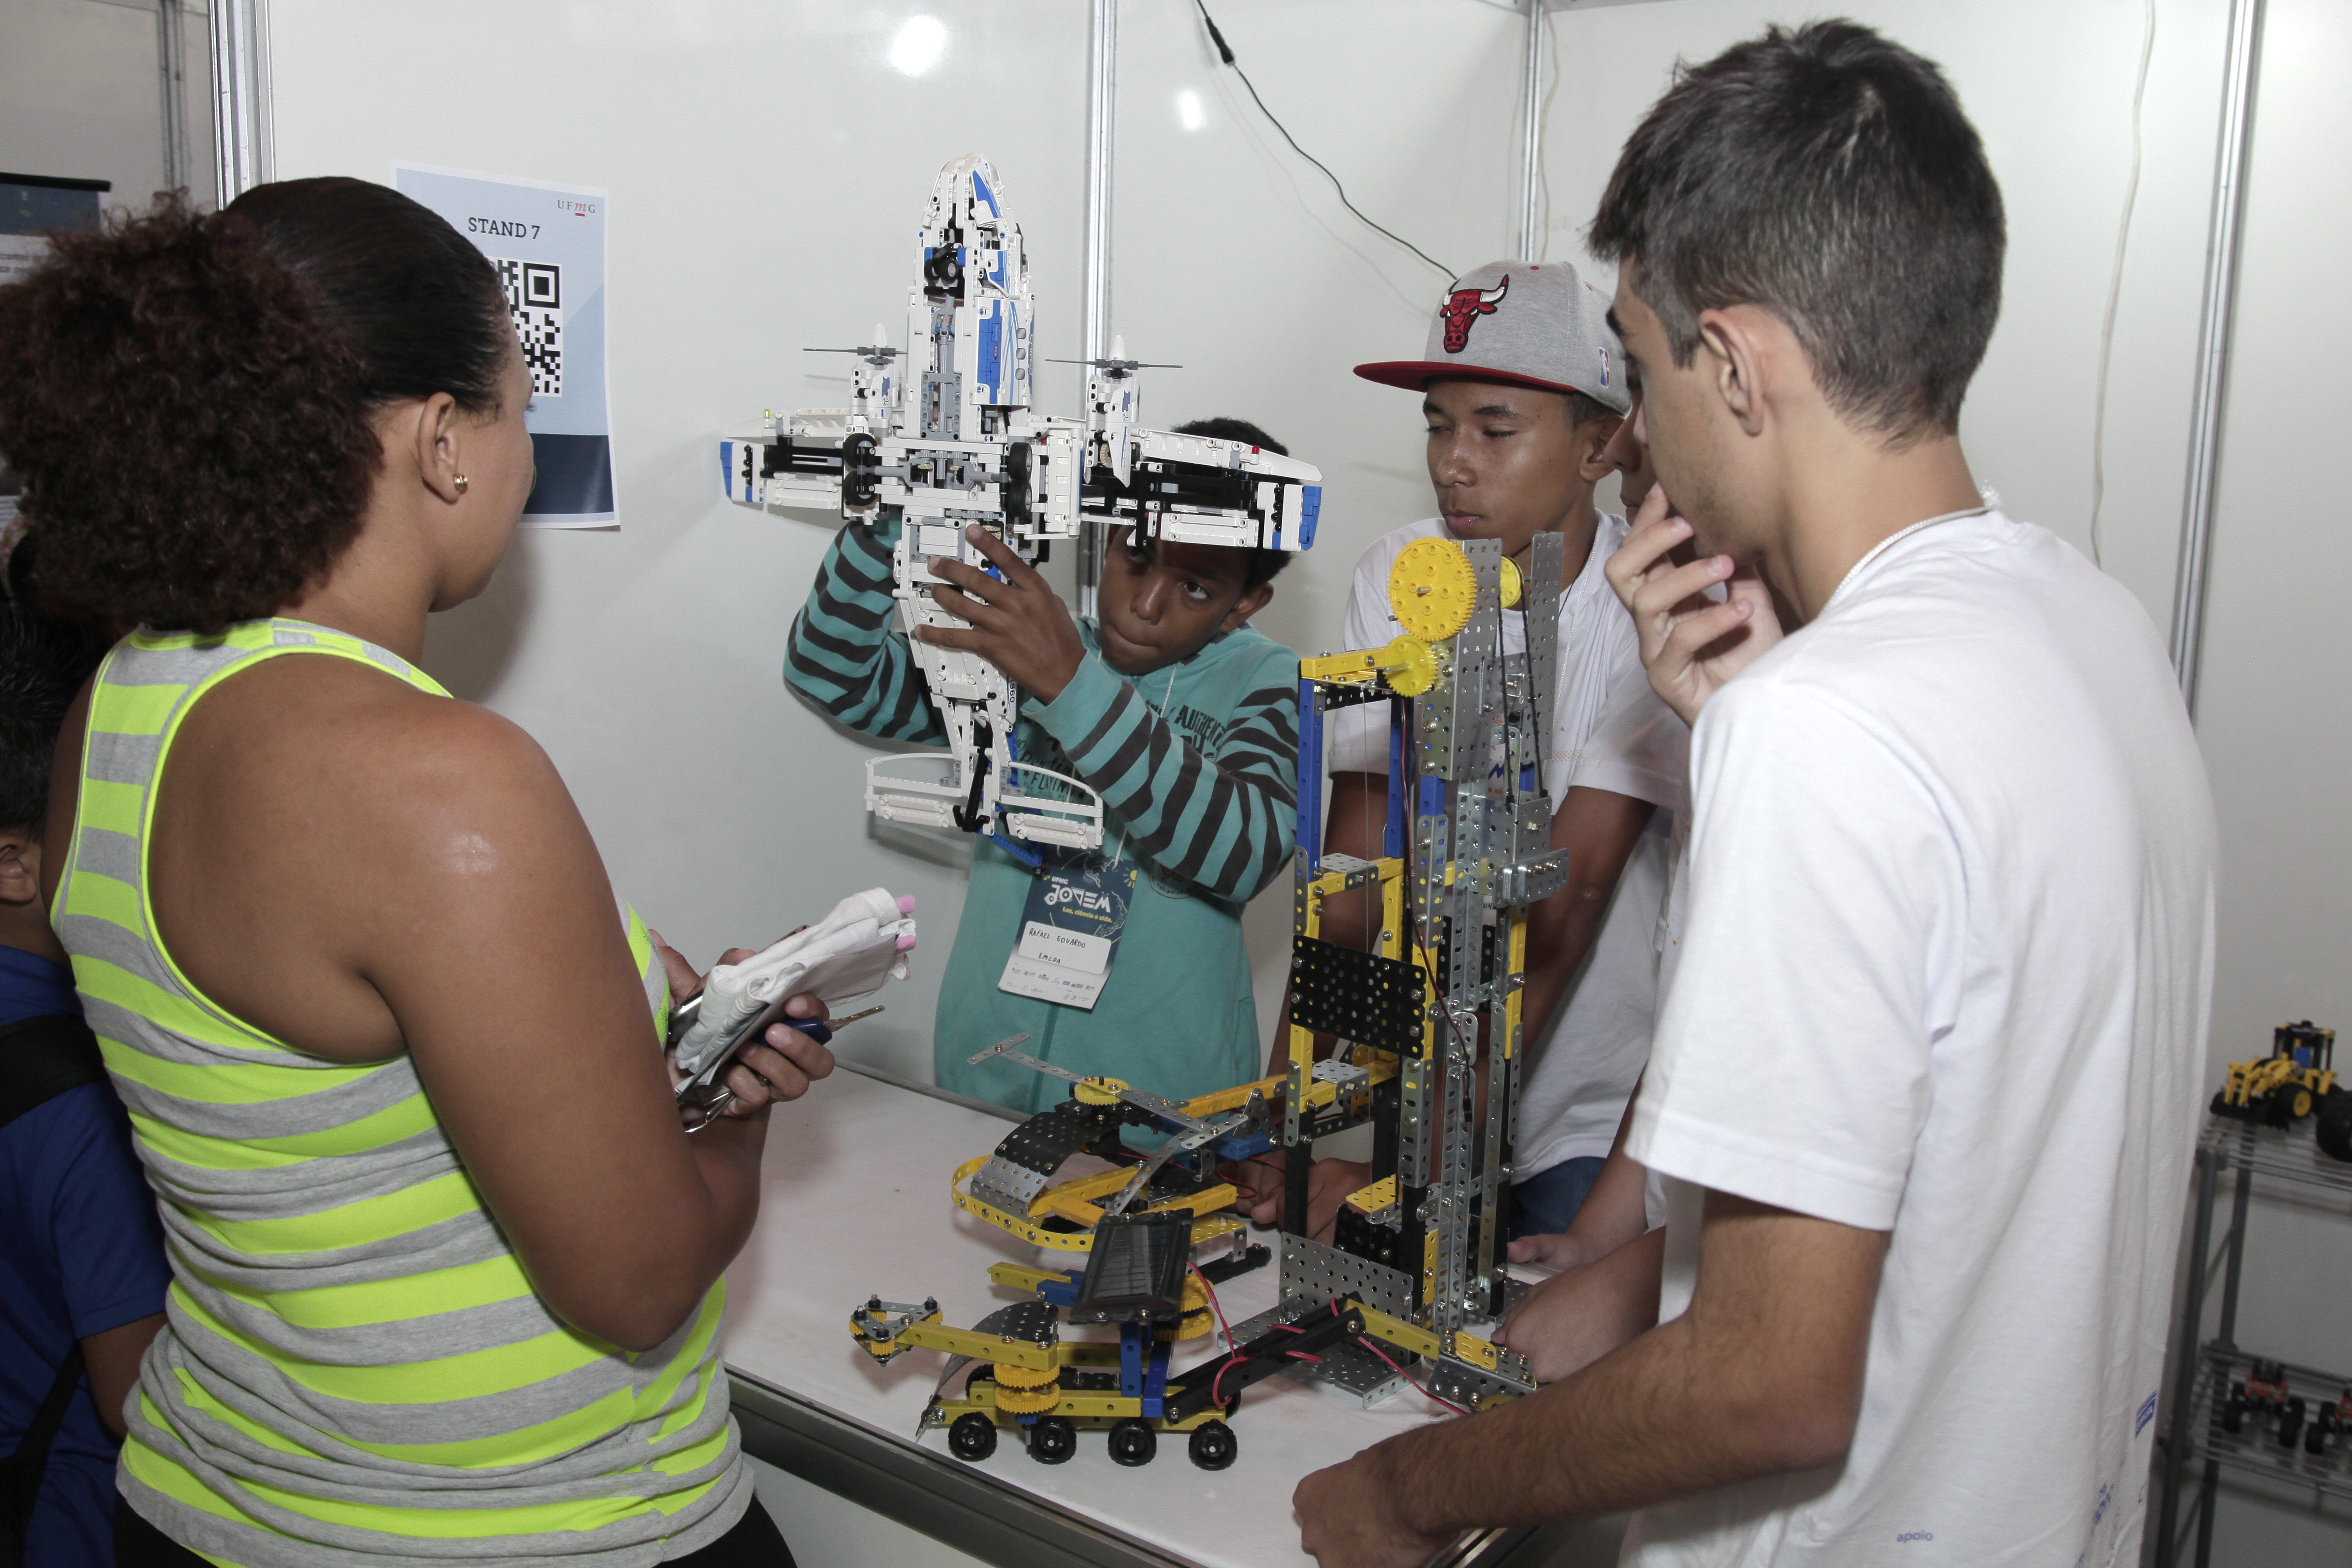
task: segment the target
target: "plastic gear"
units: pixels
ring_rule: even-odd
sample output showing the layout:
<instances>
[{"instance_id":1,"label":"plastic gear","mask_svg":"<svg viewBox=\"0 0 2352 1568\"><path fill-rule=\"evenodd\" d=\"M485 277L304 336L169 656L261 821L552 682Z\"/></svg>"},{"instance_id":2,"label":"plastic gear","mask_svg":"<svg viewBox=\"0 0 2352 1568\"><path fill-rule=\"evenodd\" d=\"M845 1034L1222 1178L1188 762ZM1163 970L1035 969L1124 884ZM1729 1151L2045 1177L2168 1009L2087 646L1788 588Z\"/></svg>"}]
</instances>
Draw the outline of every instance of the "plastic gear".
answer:
<instances>
[{"instance_id":1,"label":"plastic gear","mask_svg":"<svg viewBox=\"0 0 2352 1568\"><path fill-rule=\"evenodd\" d=\"M1427 642L1440 641L1456 636L1467 623L1475 605L1476 578L1466 555L1454 542L1427 537L1407 544L1395 560L1389 576L1389 600L1393 614L1407 632Z\"/></svg>"},{"instance_id":2,"label":"plastic gear","mask_svg":"<svg viewBox=\"0 0 2352 1568\"><path fill-rule=\"evenodd\" d=\"M1083 1104L1104 1107L1119 1101L1120 1092L1128 1087L1122 1080L1106 1077L1090 1078L1073 1086L1074 1098Z\"/></svg>"},{"instance_id":3,"label":"plastic gear","mask_svg":"<svg viewBox=\"0 0 2352 1568\"><path fill-rule=\"evenodd\" d=\"M1408 697L1423 695L1434 685L1438 673L1438 659L1428 644L1408 634L1392 638L1380 655L1380 668L1391 689Z\"/></svg>"},{"instance_id":4,"label":"plastic gear","mask_svg":"<svg viewBox=\"0 0 2352 1568\"><path fill-rule=\"evenodd\" d=\"M1041 1414L1053 1410L1061 1403L1061 1391L1057 1381L1033 1389L1016 1388L999 1383L995 1402L997 1409L1013 1415Z\"/></svg>"}]
</instances>

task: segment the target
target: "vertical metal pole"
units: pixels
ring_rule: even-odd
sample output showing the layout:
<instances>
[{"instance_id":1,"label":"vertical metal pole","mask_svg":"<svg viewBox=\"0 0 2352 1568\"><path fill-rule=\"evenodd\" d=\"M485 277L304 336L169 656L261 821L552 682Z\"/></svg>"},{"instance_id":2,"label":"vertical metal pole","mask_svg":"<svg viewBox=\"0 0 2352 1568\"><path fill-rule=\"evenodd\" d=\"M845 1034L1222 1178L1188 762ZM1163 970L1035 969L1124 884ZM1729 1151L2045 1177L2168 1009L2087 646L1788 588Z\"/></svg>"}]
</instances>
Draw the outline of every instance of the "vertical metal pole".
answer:
<instances>
[{"instance_id":1,"label":"vertical metal pole","mask_svg":"<svg viewBox=\"0 0 2352 1568\"><path fill-rule=\"evenodd\" d=\"M2193 716L2197 699L2223 414L2263 6L2263 0L2232 0L2195 384L2189 462L2169 647L2181 689Z\"/></svg>"},{"instance_id":2,"label":"vertical metal pole","mask_svg":"<svg viewBox=\"0 0 2352 1568\"><path fill-rule=\"evenodd\" d=\"M2236 1321L2252 1189L2252 1159L2255 1133L2251 1123L2242 1131L2232 1163L2234 1167L2231 1226L2227 1245L2222 1301L2217 1332L2218 1342L2226 1349L2236 1350Z\"/></svg>"},{"instance_id":3,"label":"vertical metal pole","mask_svg":"<svg viewBox=\"0 0 2352 1568\"><path fill-rule=\"evenodd\" d=\"M268 179L266 135L266 54L261 10L263 0L213 0L210 14L218 203L224 206L247 189Z\"/></svg>"},{"instance_id":4,"label":"vertical metal pole","mask_svg":"<svg viewBox=\"0 0 2352 1568\"><path fill-rule=\"evenodd\" d=\"M2200 1342L2206 1297L2210 1284L2208 1268L2219 1162L2200 1144L2195 1151L2196 1198L2185 1300L2176 1330L2175 1367L2158 1523L2157 1563L2162 1568L2172 1568L2179 1556L2177 1542L2179 1498L2189 1449L2196 1381L2203 1373Z\"/></svg>"},{"instance_id":5,"label":"vertical metal pole","mask_svg":"<svg viewBox=\"0 0 2352 1568\"><path fill-rule=\"evenodd\" d=\"M1523 96L1523 144L1517 254L1522 260L1541 261L1545 237L1541 232L1539 173L1541 155L1543 69L1545 62L1547 13L1545 0L1528 0L1528 20L1525 42Z\"/></svg>"},{"instance_id":6,"label":"vertical metal pole","mask_svg":"<svg viewBox=\"0 0 2352 1568\"><path fill-rule=\"evenodd\" d=\"M1081 360L1104 358L1109 351L1111 294L1110 273L1118 0L1091 0L1085 238L1082 276ZM1101 573L1102 527L1082 521L1078 535L1076 572L1080 615L1097 614L1097 593Z\"/></svg>"},{"instance_id":7,"label":"vertical metal pole","mask_svg":"<svg viewBox=\"0 0 2352 1568\"><path fill-rule=\"evenodd\" d=\"M179 189L186 185L193 171L188 167L187 112L184 86L184 46L182 0L157 0L157 34L163 162L163 188Z\"/></svg>"}]
</instances>

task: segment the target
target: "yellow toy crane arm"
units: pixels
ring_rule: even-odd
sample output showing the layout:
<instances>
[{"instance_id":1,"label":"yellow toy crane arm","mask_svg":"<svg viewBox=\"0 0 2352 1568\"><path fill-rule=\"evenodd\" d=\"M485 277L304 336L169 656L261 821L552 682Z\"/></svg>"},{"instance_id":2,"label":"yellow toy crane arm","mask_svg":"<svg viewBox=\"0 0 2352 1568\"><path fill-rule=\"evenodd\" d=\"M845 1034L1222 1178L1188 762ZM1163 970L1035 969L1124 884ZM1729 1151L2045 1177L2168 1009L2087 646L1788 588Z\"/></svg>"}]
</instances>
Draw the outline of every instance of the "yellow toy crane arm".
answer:
<instances>
[{"instance_id":1,"label":"yellow toy crane arm","mask_svg":"<svg viewBox=\"0 0 2352 1568\"><path fill-rule=\"evenodd\" d=\"M864 1350L878 1362L887 1363L911 1349L931 1349L973 1359L1049 1373L1057 1365L1055 1342L948 1327L934 1299L918 1305L884 1301L876 1296L851 1314L850 1330Z\"/></svg>"}]
</instances>

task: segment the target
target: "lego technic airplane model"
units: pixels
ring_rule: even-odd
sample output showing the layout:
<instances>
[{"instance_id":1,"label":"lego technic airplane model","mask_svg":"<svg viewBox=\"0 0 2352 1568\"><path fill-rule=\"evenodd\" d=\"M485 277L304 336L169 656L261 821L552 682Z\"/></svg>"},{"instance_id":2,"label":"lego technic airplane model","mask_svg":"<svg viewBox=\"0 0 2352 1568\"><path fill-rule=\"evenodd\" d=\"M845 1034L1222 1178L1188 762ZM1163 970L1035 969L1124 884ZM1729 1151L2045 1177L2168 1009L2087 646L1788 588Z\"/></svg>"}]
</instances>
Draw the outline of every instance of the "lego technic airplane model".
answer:
<instances>
[{"instance_id":1,"label":"lego technic airplane model","mask_svg":"<svg viewBox=\"0 0 2352 1568\"><path fill-rule=\"evenodd\" d=\"M852 523L902 523L894 560L894 592L901 627L961 625L931 602L931 561L951 558L991 569L962 531L979 523L1034 563L1087 525L1130 524L1145 536L1204 544L1301 550L1312 544L1321 497L1318 468L1244 444L1147 429L1137 425L1137 369L1115 341L1112 358L1089 362L1085 418L1046 416L1030 407L1037 342L1024 243L988 160L967 154L940 170L919 235L907 319L908 350L893 347L883 327L856 354L848 408L800 410L727 432L719 446L723 481L730 499L756 507L836 508ZM867 763L866 807L883 819L985 834L1032 862L1024 842L1093 849L1102 841L1102 800L1083 782L1023 763L1016 751L1019 691L982 657L914 640L911 647L950 739L945 772L936 752L879 757Z\"/></svg>"}]
</instances>

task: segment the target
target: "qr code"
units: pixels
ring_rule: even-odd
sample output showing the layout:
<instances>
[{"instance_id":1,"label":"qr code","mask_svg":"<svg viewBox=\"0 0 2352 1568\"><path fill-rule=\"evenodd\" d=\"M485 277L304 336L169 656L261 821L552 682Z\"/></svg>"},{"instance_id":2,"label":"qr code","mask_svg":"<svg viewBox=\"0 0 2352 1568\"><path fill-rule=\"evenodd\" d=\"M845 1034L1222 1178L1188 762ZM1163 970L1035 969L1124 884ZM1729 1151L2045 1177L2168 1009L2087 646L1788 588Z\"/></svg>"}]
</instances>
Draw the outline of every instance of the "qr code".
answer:
<instances>
[{"instance_id":1,"label":"qr code","mask_svg":"<svg viewBox=\"0 0 2352 1568\"><path fill-rule=\"evenodd\" d=\"M493 258L513 318L535 396L562 396L563 333L561 291L561 268L558 264Z\"/></svg>"}]
</instances>

